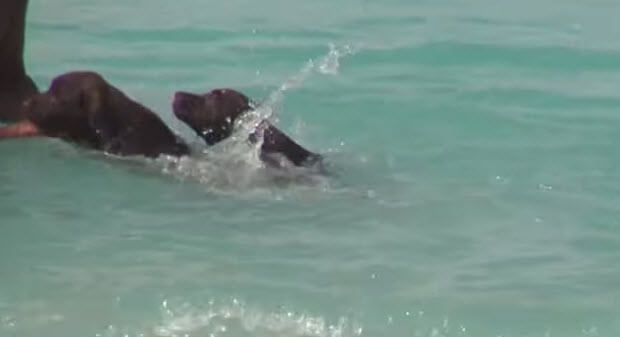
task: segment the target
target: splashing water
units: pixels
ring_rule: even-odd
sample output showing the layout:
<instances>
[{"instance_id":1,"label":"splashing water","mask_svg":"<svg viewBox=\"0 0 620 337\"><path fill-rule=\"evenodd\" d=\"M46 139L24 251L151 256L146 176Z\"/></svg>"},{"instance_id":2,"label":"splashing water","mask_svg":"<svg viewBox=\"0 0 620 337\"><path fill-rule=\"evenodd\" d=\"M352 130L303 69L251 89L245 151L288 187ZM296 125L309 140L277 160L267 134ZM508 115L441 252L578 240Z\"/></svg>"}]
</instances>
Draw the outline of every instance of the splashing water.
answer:
<instances>
[{"instance_id":1,"label":"splashing water","mask_svg":"<svg viewBox=\"0 0 620 337\"><path fill-rule=\"evenodd\" d=\"M287 91L300 87L313 73L317 73L325 75L337 75L340 67L340 59L346 56L355 54L358 50L348 45L337 47L333 44L330 44L328 53L322 57L318 62L311 59L303 66L299 73L289 78L278 88L271 93L265 102L264 102L256 109L262 119L267 119L272 120L275 116L276 111L275 107L279 106L282 102Z\"/></svg>"},{"instance_id":2,"label":"splashing water","mask_svg":"<svg viewBox=\"0 0 620 337\"><path fill-rule=\"evenodd\" d=\"M275 182L291 182L326 188L327 180L312 169L296 167L289 165L286 170L267 170L259 157L260 149L262 142L262 129L260 125L263 120L269 120L276 125L277 119L277 114L284 99L287 91L300 87L312 74L337 75L340 65L340 59L345 56L354 54L356 49L348 45L340 47L330 44L328 53L317 61L309 60L298 73L289 78L269 95L267 99L260 104L253 106L253 110L245 114L235 122L235 130L229 138L208 149L195 145L195 151L198 155L180 158L162 156L155 161L164 173L172 175L182 179L190 178L210 187L223 191L229 190L267 187ZM247 136L254 132L258 141L254 144L247 143Z\"/></svg>"},{"instance_id":3,"label":"splashing water","mask_svg":"<svg viewBox=\"0 0 620 337\"><path fill-rule=\"evenodd\" d=\"M266 312L253 308L234 298L230 304L218 305L211 302L207 308L199 309L187 304L181 306L177 309L171 309L167 302L162 303L162 310L164 318L162 324L153 328L153 335L163 337L172 337L188 335L200 335L216 337L222 335L245 336L296 336L319 337L337 337L360 336L363 332L362 326L346 317L340 317L335 322L331 322L324 317L294 312L283 309L273 312Z\"/></svg>"},{"instance_id":4,"label":"splashing water","mask_svg":"<svg viewBox=\"0 0 620 337\"><path fill-rule=\"evenodd\" d=\"M160 322L138 329L113 325L107 326L104 330L95 334L96 337L173 337L196 336L214 337L223 336L261 336L270 337L285 336L294 337L298 336L311 337L357 337L363 334L363 327L354 320L346 317L341 317L332 321L320 316L295 312L281 308L275 311L271 312L253 308L234 298L228 303L217 303L211 300L207 306L199 307L186 303L175 305L164 300L161 305L161 315Z\"/></svg>"}]
</instances>

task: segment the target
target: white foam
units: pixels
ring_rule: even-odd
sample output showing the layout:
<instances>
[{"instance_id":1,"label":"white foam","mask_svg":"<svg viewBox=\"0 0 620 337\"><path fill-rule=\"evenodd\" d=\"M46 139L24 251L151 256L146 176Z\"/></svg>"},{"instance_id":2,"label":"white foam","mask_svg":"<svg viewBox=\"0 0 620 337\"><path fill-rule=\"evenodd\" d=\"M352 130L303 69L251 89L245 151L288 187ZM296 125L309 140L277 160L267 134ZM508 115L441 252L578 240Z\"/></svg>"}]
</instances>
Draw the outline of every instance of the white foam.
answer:
<instances>
[{"instance_id":1,"label":"white foam","mask_svg":"<svg viewBox=\"0 0 620 337\"><path fill-rule=\"evenodd\" d=\"M203 336L217 337L221 335L246 336L279 336L336 337L360 336L363 332L362 326L345 317L341 317L332 322L321 316L300 313L284 310L273 312L267 312L249 307L241 301L233 300L232 303L220 306L211 303L207 308L201 310L186 304L181 306L177 311L169 309L169 305L165 308L163 322L153 328L152 334L160 337Z\"/></svg>"}]
</instances>

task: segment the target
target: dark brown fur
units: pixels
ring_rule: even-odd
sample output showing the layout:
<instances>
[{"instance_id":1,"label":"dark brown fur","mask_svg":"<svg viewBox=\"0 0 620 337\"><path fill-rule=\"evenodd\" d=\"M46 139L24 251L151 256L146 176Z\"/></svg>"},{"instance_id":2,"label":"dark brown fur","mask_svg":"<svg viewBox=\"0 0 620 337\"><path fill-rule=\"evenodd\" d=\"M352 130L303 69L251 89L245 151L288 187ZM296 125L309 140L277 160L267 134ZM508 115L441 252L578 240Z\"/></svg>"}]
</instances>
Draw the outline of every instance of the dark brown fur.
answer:
<instances>
[{"instance_id":1,"label":"dark brown fur","mask_svg":"<svg viewBox=\"0 0 620 337\"><path fill-rule=\"evenodd\" d=\"M147 108L129 98L119 90L106 82L100 75L92 72L71 72L55 78L47 92L35 95L23 104L23 115L37 127L42 135L59 138L91 148L119 155L143 155L149 157L156 157L163 153L177 156L189 154L189 147L169 129L157 115Z\"/></svg>"},{"instance_id":2,"label":"dark brown fur","mask_svg":"<svg viewBox=\"0 0 620 337\"><path fill-rule=\"evenodd\" d=\"M230 89L217 89L201 95L184 92L176 92L173 107L174 115L191 127L208 145L213 145L230 136L233 130L235 120L243 113L251 110L250 101L243 93ZM263 141L261 148L261 159L269 164L280 166L281 162L279 158L283 157L295 165L300 166L312 165L320 161L321 156L305 149L266 120L263 120L254 133L249 136L249 141L254 143L258 141L257 133L262 133Z\"/></svg>"},{"instance_id":3,"label":"dark brown fur","mask_svg":"<svg viewBox=\"0 0 620 337\"><path fill-rule=\"evenodd\" d=\"M15 121L19 120L23 117L19 108L25 99L38 92L36 86L30 77L26 74L23 61L25 18L27 5L27 0L0 0L0 121Z\"/></svg>"}]
</instances>

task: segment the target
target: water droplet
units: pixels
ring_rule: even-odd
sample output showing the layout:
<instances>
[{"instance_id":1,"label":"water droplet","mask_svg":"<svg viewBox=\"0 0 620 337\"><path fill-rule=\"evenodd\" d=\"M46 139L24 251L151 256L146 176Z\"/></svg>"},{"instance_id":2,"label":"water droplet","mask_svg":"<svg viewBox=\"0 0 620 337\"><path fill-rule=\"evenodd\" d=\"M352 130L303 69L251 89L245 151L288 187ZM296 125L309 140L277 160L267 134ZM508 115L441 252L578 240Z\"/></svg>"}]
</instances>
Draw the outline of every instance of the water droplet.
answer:
<instances>
[{"instance_id":1,"label":"water droplet","mask_svg":"<svg viewBox=\"0 0 620 337\"><path fill-rule=\"evenodd\" d=\"M553 189L553 187L552 186L543 184L539 184L538 188L542 190L549 191Z\"/></svg>"}]
</instances>

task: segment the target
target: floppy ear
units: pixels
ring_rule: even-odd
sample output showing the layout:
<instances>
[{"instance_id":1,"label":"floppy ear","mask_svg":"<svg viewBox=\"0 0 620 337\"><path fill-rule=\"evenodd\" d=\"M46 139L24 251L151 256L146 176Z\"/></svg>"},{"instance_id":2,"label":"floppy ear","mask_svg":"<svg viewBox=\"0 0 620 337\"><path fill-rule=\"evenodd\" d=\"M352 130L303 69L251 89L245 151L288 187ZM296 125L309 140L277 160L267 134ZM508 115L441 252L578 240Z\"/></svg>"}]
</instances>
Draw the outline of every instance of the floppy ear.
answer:
<instances>
[{"instance_id":1,"label":"floppy ear","mask_svg":"<svg viewBox=\"0 0 620 337\"><path fill-rule=\"evenodd\" d=\"M97 112L101 108L102 100L100 91L93 88L89 88L85 90L80 94L80 104L82 107L89 115Z\"/></svg>"},{"instance_id":2,"label":"floppy ear","mask_svg":"<svg viewBox=\"0 0 620 337\"><path fill-rule=\"evenodd\" d=\"M80 95L80 105L87 119L90 126L95 132L97 136L100 140L108 141L118 136L119 130L119 126L116 122L115 119L110 116L111 112L107 110L104 106L103 96L101 91L94 87L84 89Z\"/></svg>"}]
</instances>

